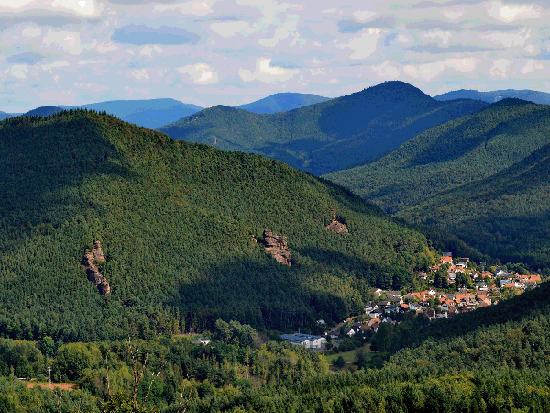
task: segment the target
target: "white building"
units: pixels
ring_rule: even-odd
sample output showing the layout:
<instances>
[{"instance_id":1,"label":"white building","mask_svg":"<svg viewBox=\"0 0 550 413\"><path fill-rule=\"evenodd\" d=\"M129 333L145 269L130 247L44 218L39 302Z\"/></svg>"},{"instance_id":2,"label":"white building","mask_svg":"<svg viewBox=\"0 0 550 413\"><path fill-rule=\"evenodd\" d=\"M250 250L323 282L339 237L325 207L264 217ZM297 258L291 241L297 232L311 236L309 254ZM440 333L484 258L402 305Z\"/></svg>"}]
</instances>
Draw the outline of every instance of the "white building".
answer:
<instances>
[{"instance_id":1,"label":"white building","mask_svg":"<svg viewBox=\"0 0 550 413\"><path fill-rule=\"evenodd\" d=\"M296 333L292 334L285 334L281 335L281 339L288 341L293 345L301 345L309 349L321 349L326 342L325 338L320 336L316 336L300 333Z\"/></svg>"}]
</instances>

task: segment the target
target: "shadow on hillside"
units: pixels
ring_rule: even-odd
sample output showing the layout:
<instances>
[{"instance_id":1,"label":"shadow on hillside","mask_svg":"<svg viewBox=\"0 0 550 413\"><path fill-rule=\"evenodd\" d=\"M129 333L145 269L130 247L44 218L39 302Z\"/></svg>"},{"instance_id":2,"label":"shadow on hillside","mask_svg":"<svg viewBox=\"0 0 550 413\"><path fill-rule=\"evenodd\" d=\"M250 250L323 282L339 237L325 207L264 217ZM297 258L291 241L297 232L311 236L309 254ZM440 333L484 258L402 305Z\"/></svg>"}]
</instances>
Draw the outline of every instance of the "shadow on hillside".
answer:
<instances>
[{"instance_id":1,"label":"shadow on hillside","mask_svg":"<svg viewBox=\"0 0 550 413\"><path fill-rule=\"evenodd\" d=\"M308 275L311 275L311 269L296 265L289 267L268 260L265 263L235 260L211 266L203 270L201 279L180 285L178 294L168 305L180 308L185 319L185 330L190 331L212 329L216 319L221 318L228 320L233 319L260 329L274 329L284 331L303 329L314 331L316 327L315 321L319 318L341 320L346 316L346 306L342 298L337 295L314 291L308 283Z\"/></svg>"},{"instance_id":2,"label":"shadow on hillside","mask_svg":"<svg viewBox=\"0 0 550 413\"><path fill-rule=\"evenodd\" d=\"M83 189L82 183L94 176L105 174L109 175L128 176L120 163L120 158L113 144L104 138L102 128L86 114L70 114L66 112L49 119L24 117L11 119L5 122L0 130L0 190L3 195L0 207L1 225L5 228L21 228L44 224L49 224L56 227L76 214L91 208L98 210L99 215L104 212Z\"/></svg>"}]
</instances>

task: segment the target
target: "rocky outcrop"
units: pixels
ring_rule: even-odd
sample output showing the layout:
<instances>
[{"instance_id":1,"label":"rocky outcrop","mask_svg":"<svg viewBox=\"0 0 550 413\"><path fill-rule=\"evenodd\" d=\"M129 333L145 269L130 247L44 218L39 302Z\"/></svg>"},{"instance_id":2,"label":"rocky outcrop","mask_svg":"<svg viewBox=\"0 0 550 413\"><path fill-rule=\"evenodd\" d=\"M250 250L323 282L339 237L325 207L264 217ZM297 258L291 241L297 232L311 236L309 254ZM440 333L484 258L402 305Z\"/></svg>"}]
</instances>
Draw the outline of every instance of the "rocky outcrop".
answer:
<instances>
[{"instance_id":1,"label":"rocky outcrop","mask_svg":"<svg viewBox=\"0 0 550 413\"><path fill-rule=\"evenodd\" d=\"M327 230L340 234L348 234L349 232L345 224L342 223L336 220L333 220L330 224L325 227Z\"/></svg>"},{"instance_id":2,"label":"rocky outcrop","mask_svg":"<svg viewBox=\"0 0 550 413\"><path fill-rule=\"evenodd\" d=\"M280 236L268 230L264 230L263 235L264 242L266 251L270 252L277 262L291 267L291 255L286 238L287 237Z\"/></svg>"},{"instance_id":3,"label":"rocky outcrop","mask_svg":"<svg viewBox=\"0 0 550 413\"><path fill-rule=\"evenodd\" d=\"M94 243L94 247L92 251L85 254L83 258L82 264L85 266L88 279L90 281L97 286L100 294L104 296L109 295L111 291L110 286L106 278L100 273L99 269L96 264L96 262L106 262L103 250L102 249L100 241L97 239Z\"/></svg>"},{"instance_id":4,"label":"rocky outcrop","mask_svg":"<svg viewBox=\"0 0 550 413\"><path fill-rule=\"evenodd\" d=\"M333 221L328 225L325 228L330 231L340 234L348 234L349 232L346 226L342 221L342 218L337 215L336 212L334 208L331 209L331 214L333 217Z\"/></svg>"}]
</instances>

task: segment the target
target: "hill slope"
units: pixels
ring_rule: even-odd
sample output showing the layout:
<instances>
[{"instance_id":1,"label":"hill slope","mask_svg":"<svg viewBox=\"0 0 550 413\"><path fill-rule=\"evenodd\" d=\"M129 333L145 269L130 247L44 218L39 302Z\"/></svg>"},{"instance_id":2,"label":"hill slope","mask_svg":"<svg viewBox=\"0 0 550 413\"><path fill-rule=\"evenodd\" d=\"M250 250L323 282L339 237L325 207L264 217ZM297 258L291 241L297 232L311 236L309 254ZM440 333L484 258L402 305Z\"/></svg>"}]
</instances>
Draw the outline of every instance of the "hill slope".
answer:
<instances>
[{"instance_id":1,"label":"hill slope","mask_svg":"<svg viewBox=\"0 0 550 413\"><path fill-rule=\"evenodd\" d=\"M236 150L257 153L286 162L293 167L316 174L320 174L343 169L371 160L396 148L401 144L426 129L433 126L478 110L487 105L481 102L468 100L447 102L438 102L411 85L400 82L387 82L351 95L273 115L260 115L233 108L218 106L205 110L159 129L174 138L204 143L226 150Z\"/></svg>"},{"instance_id":2,"label":"hill slope","mask_svg":"<svg viewBox=\"0 0 550 413\"><path fill-rule=\"evenodd\" d=\"M257 101L244 105L239 106L236 108L247 110L254 113L261 114L272 114L291 110L306 106L324 102L330 100L330 98L311 94L289 93L278 93L280 94L271 95Z\"/></svg>"},{"instance_id":3,"label":"hill slope","mask_svg":"<svg viewBox=\"0 0 550 413\"><path fill-rule=\"evenodd\" d=\"M124 336L131 332L145 337L156 332L203 329L219 317L238 320L259 327L286 329L313 325L317 317L338 321L351 312L362 311L362 298L370 284L398 288L408 283L412 269L426 266L434 259L423 236L391 220L380 211L340 187L295 170L282 163L253 155L225 152L202 145L176 141L161 133L127 124L111 116L81 110L66 111L49 118L17 117L0 122L0 190L4 194L0 208L0 301L0 334L16 338L36 338L46 332L58 339L85 340ZM111 294L103 298L89 281L82 263L85 252L91 252L96 240L101 242L106 262L96 265L110 285ZM292 256L292 267L277 263L261 243L266 228L286 237ZM333 233L324 228L332 219L333 208L350 231L347 235Z\"/></svg>"},{"instance_id":4,"label":"hill slope","mask_svg":"<svg viewBox=\"0 0 550 413\"><path fill-rule=\"evenodd\" d=\"M331 180L349 187L355 192L377 204L387 211L414 222L445 229L483 251L506 260L523 261L536 261L538 266L547 263L543 251L549 247L544 229L550 207L550 199L544 198L547 191L544 180L547 147L550 142L550 106L537 105L517 99L505 99L479 112L431 129L403 144L399 149L371 164L326 176Z\"/></svg>"},{"instance_id":5,"label":"hill slope","mask_svg":"<svg viewBox=\"0 0 550 413\"><path fill-rule=\"evenodd\" d=\"M440 95L433 96L437 101L445 101L457 99L471 99L480 100L489 103L494 103L507 98L517 98L539 104L550 104L550 94L544 92L529 90L516 90L512 89L487 92L481 92L474 90L470 90L460 89L462 90L453 91Z\"/></svg>"}]
</instances>

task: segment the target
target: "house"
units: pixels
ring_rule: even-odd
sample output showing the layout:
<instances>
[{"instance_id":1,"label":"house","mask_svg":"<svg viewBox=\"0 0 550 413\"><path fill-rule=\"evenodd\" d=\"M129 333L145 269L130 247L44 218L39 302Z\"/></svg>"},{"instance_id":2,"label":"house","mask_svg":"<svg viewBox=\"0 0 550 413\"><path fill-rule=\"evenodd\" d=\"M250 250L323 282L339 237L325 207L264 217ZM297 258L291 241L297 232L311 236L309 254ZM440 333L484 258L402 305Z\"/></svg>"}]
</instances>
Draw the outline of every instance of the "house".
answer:
<instances>
[{"instance_id":1,"label":"house","mask_svg":"<svg viewBox=\"0 0 550 413\"><path fill-rule=\"evenodd\" d=\"M385 313L396 313L399 309L399 307L395 305L390 305L385 308Z\"/></svg>"},{"instance_id":2,"label":"house","mask_svg":"<svg viewBox=\"0 0 550 413\"><path fill-rule=\"evenodd\" d=\"M381 314L383 314L382 310L378 309L375 309L368 314L369 318L374 319L380 318Z\"/></svg>"},{"instance_id":3,"label":"house","mask_svg":"<svg viewBox=\"0 0 550 413\"><path fill-rule=\"evenodd\" d=\"M210 343L211 341L211 340L207 338L202 337L197 339L196 339L192 341L193 343L198 344L206 345Z\"/></svg>"},{"instance_id":4,"label":"house","mask_svg":"<svg viewBox=\"0 0 550 413\"><path fill-rule=\"evenodd\" d=\"M378 308L381 309L385 309L386 307L391 305L391 302L386 300L387 301L381 301L377 303Z\"/></svg>"},{"instance_id":5,"label":"house","mask_svg":"<svg viewBox=\"0 0 550 413\"><path fill-rule=\"evenodd\" d=\"M383 292L383 290L379 288L375 288L371 290L374 295L374 296L379 297L380 297L380 296Z\"/></svg>"},{"instance_id":6,"label":"house","mask_svg":"<svg viewBox=\"0 0 550 413\"><path fill-rule=\"evenodd\" d=\"M487 291L488 289L488 287L486 283L482 282L479 282L475 284L476 289L479 291Z\"/></svg>"},{"instance_id":7,"label":"house","mask_svg":"<svg viewBox=\"0 0 550 413\"><path fill-rule=\"evenodd\" d=\"M323 337L300 333L296 333L292 334L285 334L281 335L281 338L286 341L288 341L293 345L301 345L309 349L319 349L323 348L324 344L326 343L326 339Z\"/></svg>"},{"instance_id":8,"label":"house","mask_svg":"<svg viewBox=\"0 0 550 413\"><path fill-rule=\"evenodd\" d=\"M403 303L403 299L401 295L399 294L387 294L387 297L390 302L395 305L399 305Z\"/></svg>"},{"instance_id":9,"label":"house","mask_svg":"<svg viewBox=\"0 0 550 413\"><path fill-rule=\"evenodd\" d=\"M354 328L356 327L349 327L345 329L344 330L344 334L350 337L354 336L357 332L358 329Z\"/></svg>"},{"instance_id":10,"label":"house","mask_svg":"<svg viewBox=\"0 0 550 413\"><path fill-rule=\"evenodd\" d=\"M440 258L440 263L444 264L448 263L451 264L453 263L452 256L444 256Z\"/></svg>"}]
</instances>

